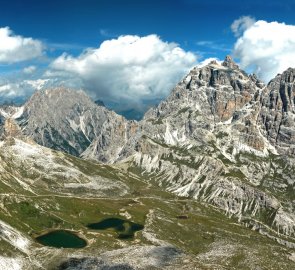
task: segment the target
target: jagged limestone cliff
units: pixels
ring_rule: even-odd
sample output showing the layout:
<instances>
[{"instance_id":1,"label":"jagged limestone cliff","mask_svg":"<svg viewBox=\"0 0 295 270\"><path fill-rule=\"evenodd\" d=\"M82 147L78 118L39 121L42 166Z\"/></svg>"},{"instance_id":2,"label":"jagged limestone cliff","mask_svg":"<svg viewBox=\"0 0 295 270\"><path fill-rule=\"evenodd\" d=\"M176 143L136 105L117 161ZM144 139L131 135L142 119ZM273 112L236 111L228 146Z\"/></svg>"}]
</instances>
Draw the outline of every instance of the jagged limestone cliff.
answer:
<instances>
[{"instance_id":1,"label":"jagged limestone cliff","mask_svg":"<svg viewBox=\"0 0 295 270\"><path fill-rule=\"evenodd\" d=\"M239 220L248 226L255 227L262 231L274 231L293 238L295 234L295 221L293 199L293 187L295 179L295 160L292 155L294 144L291 139L295 129L292 123L294 116L294 103L293 70L289 69L274 80L280 83L280 88L272 81L267 87L253 75L248 76L245 72L241 71L229 56L221 65L214 62L202 68L195 68L176 86L171 95L156 108L146 113L144 120L140 123L141 137L126 146L126 151L131 157L134 166L141 169L144 176L180 196L191 197L215 205L229 215L237 216ZM270 121L271 114L281 114L285 117L280 129L274 130L281 118L275 117ZM274 110L267 101L272 99L276 92L278 109ZM266 106L270 112L267 123L265 120ZM279 138L276 142L272 140L273 132ZM282 93L282 89L286 89L289 99ZM288 104L288 111L284 112L284 104Z\"/></svg>"}]
</instances>

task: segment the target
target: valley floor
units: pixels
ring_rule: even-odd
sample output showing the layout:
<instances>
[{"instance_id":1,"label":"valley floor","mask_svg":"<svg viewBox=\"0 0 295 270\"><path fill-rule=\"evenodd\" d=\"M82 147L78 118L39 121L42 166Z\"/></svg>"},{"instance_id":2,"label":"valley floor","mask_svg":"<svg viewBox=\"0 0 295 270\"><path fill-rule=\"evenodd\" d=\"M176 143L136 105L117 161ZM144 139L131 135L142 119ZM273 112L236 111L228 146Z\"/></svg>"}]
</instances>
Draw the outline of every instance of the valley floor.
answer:
<instances>
[{"instance_id":1,"label":"valley floor","mask_svg":"<svg viewBox=\"0 0 295 270\"><path fill-rule=\"evenodd\" d=\"M255 231L245 228L233 219L228 219L213 208L188 199L178 199L169 194L159 197L152 197L148 188L145 193L118 199L96 198L88 198L51 194L39 196L19 196L15 194L1 194L1 220L11 226L12 234L16 235L10 238L6 227L2 228L2 239L0 246L2 269L112 269L116 266L130 267L125 269L291 269L295 267L293 251L271 240ZM42 246L34 241L34 237L49 230L58 228L74 231L87 240L88 246L82 249L59 249ZM144 229L136 233L134 239L120 240L114 230L100 231L87 230L86 225L108 217L118 217L125 218L144 225Z\"/></svg>"}]
</instances>

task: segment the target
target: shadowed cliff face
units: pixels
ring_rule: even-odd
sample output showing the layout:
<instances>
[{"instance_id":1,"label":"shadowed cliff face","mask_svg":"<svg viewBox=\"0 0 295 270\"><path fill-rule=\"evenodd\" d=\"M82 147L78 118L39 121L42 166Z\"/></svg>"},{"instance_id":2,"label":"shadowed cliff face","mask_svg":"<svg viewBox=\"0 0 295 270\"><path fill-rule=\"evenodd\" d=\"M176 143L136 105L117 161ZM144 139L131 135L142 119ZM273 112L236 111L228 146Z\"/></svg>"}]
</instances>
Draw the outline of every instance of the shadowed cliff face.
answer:
<instances>
[{"instance_id":1,"label":"shadowed cliff face","mask_svg":"<svg viewBox=\"0 0 295 270\"><path fill-rule=\"evenodd\" d=\"M294 83L295 79L295 69L290 68L281 74L277 75L275 79L271 80L267 87L267 91L261 96L261 102L260 123L264 129L264 134L271 143L276 146L276 147L280 153L290 154L295 155L295 87Z\"/></svg>"}]
</instances>

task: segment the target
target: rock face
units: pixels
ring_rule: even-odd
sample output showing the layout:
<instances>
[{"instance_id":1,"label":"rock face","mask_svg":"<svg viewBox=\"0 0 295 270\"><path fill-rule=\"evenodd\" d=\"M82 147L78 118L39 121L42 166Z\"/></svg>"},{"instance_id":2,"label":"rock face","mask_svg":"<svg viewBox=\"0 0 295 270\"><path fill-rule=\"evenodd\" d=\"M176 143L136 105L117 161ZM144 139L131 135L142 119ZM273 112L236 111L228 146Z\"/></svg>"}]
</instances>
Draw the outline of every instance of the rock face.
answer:
<instances>
[{"instance_id":1,"label":"rock face","mask_svg":"<svg viewBox=\"0 0 295 270\"><path fill-rule=\"evenodd\" d=\"M222 64L213 61L205 67L195 68L174 88L170 96L157 107L149 110L141 122L129 121L102 106L95 105L83 92L75 92L65 89L55 89L37 92L24 106L22 114L15 117L23 133L42 145L88 159L92 159L108 163L123 163L123 167L147 181L151 181L180 196L192 198L214 205L230 216L236 216L241 223L268 234L273 230L284 236L288 236L288 240L295 238L295 206L294 202L295 164L295 90L294 86L295 70L290 68L266 85L254 75L248 75L228 56Z\"/></svg>"},{"instance_id":2,"label":"rock face","mask_svg":"<svg viewBox=\"0 0 295 270\"><path fill-rule=\"evenodd\" d=\"M295 155L295 87L294 83L295 79L295 69L290 68L281 74L279 74L268 84L267 91L265 91L261 98L260 124L264 127L264 134L271 143L276 146L279 152L283 154L290 154Z\"/></svg>"},{"instance_id":3,"label":"rock face","mask_svg":"<svg viewBox=\"0 0 295 270\"><path fill-rule=\"evenodd\" d=\"M9 118L5 120L4 127L4 136L7 137L11 137L16 138L23 135L22 134L20 127L16 124L14 120L10 118Z\"/></svg>"},{"instance_id":4,"label":"rock face","mask_svg":"<svg viewBox=\"0 0 295 270\"><path fill-rule=\"evenodd\" d=\"M231 134L234 135L233 141L243 144L262 152L265 148L263 140L259 135L256 126L256 119L259 112L259 96L264 85L253 76L249 76L236 67L238 66L227 59L220 66L214 62L201 69L197 68L193 69L187 77L177 85L168 99L160 104L157 108L148 112L145 116L145 119L148 123L157 118L168 118L181 125L183 130L183 135L189 139L199 139L204 140L203 132L204 133L217 135L218 131L226 126L231 129ZM174 118L170 118L173 114Z\"/></svg>"},{"instance_id":5,"label":"rock face","mask_svg":"<svg viewBox=\"0 0 295 270\"><path fill-rule=\"evenodd\" d=\"M80 155L92 144L98 145L101 154L97 155L95 159L105 162L111 162L119 153L122 146L129 137L133 127L137 123L126 121L123 117L118 115L112 111L107 110L105 107L96 105L84 92L80 91L74 92L68 89L58 88L54 89L36 92L24 106L22 115L16 119L22 129L23 133L32 138L38 143L53 149L61 150L76 156ZM88 155L90 158L93 152L87 150ZM107 154L104 150L107 149Z\"/></svg>"},{"instance_id":6,"label":"rock face","mask_svg":"<svg viewBox=\"0 0 295 270\"><path fill-rule=\"evenodd\" d=\"M123 152L133 157L133 166L140 169L144 177L180 196L191 197L215 205L231 216L236 216L240 222L261 231L269 231L270 227L285 235L295 237L295 221L293 197L295 179L294 138L294 69L289 69L274 79L266 86L255 75L246 75L228 56L221 65L213 62L203 68L195 68L175 87L170 96L157 107L147 112L143 120L139 123L141 135L126 144Z\"/></svg>"},{"instance_id":7,"label":"rock face","mask_svg":"<svg viewBox=\"0 0 295 270\"><path fill-rule=\"evenodd\" d=\"M9 123L11 124L14 122L9 120L12 119L13 119L21 113L23 107L12 105L13 104L7 105L3 104L5 105L0 105L0 136L1 138L4 134L5 128L5 123L9 125ZM7 121L8 119L8 123ZM17 126L16 128L18 128Z\"/></svg>"}]
</instances>

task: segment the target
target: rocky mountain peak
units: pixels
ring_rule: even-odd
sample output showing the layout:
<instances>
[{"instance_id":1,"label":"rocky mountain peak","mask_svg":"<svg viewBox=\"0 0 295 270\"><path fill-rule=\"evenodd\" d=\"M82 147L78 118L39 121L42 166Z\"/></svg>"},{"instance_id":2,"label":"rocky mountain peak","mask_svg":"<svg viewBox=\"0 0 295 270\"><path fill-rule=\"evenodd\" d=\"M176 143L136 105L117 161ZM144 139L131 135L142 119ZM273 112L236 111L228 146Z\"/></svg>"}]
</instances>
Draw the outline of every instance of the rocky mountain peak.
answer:
<instances>
[{"instance_id":1,"label":"rocky mountain peak","mask_svg":"<svg viewBox=\"0 0 295 270\"><path fill-rule=\"evenodd\" d=\"M56 107L57 106L68 107L73 105L74 104L86 104L93 103L89 96L87 96L85 92L81 90L75 90L63 87L56 87L58 88L53 88L36 91L25 105L25 107L31 106L32 104L37 103L44 103L44 105L48 105Z\"/></svg>"},{"instance_id":2,"label":"rocky mountain peak","mask_svg":"<svg viewBox=\"0 0 295 270\"><path fill-rule=\"evenodd\" d=\"M21 131L19 127L12 118L8 118L5 120L4 127L4 136L7 137L18 137L22 135Z\"/></svg>"},{"instance_id":3,"label":"rocky mountain peak","mask_svg":"<svg viewBox=\"0 0 295 270\"><path fill-rule=\"evenodd\" d=\"M233 69L239 69L239 66L235 63L230 55L227 55L225 58L225 59L222 64L222 66L227 67Z\"/></svg>"},{"instance_id":4,"label":"rocky mountain peak","mask_svg":"<svg viewBox=\"0 0 295 270\"><path fill-rule=\"evenodd\" d=\"M268 83L269 87L271 84L290 83L293 83L295 80L295 68L289 68L284 71L285 72L279 73Z\"/></svg>"},{"instance_id":5,"label":"rocky mountain peak","mask_svg":"<svg viewBox=\"0 0 295 270\"><path fill-rule=\"evenodd\" d=\"M288 83L293 83L295 80L295 68L289 68L280 75L281 81Z\"/></svg>"},{"instance_id":6,"label":"rocky mountain peak","mask_svg":"<svg viewBox=\"0 0 295 270\"><path fill-rule=\"evenodd\" d=\"M133 121L127 121L124 117L119 115L103 106L99 106L88 96L82 90L78 91L66 88L56 88L37 91L24 106L22 114L16 119L17 123L21 127L23 134L34 139L37 143L51 148L57 150L61 150L76 156L81 156L86 149L89 156L95 152L95 158L104 162L111 162L112 159L116 159L120 153L125 142L136 130L137 126ZM97 147L100 151L96 151Z\"/></svg>"},{"instance_id":7,"label":"rocky mountain peak","mask_svg":"<svg viewBox=\"0 0 295 270\"><path fill-rule=\"evenodd\" d=\"M156 110L147 112L145 119L153 117L162 117L166 115L170 115L173 110L178 110L182 108L194 108L205 118L212 118L205 122L209 129L214 122L222 122L241 117L236 112L241 110L244 106L250 102L255 102L259 94L260 89L265 85L254 76L250 76L243 71L239 69L230 56L227 56L222 65L215 61L210 63L206 66L193 68L190 72L174 89L168 99L162 102Z\"/></svg>"}]
</instances>

